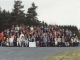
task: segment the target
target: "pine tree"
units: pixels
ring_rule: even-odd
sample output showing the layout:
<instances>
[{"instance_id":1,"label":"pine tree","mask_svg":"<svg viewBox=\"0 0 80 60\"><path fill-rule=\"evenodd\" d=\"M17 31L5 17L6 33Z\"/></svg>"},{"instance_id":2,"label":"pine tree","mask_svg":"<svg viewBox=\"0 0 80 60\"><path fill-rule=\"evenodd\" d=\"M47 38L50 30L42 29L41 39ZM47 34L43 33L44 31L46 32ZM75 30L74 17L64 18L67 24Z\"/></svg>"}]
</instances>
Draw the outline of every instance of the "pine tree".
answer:
<instances>
[{"instance_id":1,"label":"pine tree","mask_svg":"<svg viewBox=\"0 0 80 60\"><path fill-rule=\"evenodd\" d=\"M22 5L21 6L22 2L23 1L17 0L18 1L14 1L14 8L11 14L12 16L12 22L11 20L12 24L21 24L25 22L25 15L24 10L21 10L25 7Z\"/></svg>"},{"instance_id":2,"label":"pine tree","mask_svg":"<svg viewBox=\"0 0 80 60\"><path fill-rule=\"evenodd\" d=\"M2 29L2 15L1 6L0 9L0 32Z\"/></svg>"},{"instance_id":3,"label":"pine tree","mask_svg":"<svg viewBox=\"0 0 80 60\"><path fill-rule=\"evenodd\" d=\"M26 24L29 25L36 25L40 24L40 22L37 17L37 12L36 14L37 5L36 7L33 1L32 6L33 7L28 8L27 14L26 17L27 15L26 20L27 18Z\"/></svg>"}]
</instances>

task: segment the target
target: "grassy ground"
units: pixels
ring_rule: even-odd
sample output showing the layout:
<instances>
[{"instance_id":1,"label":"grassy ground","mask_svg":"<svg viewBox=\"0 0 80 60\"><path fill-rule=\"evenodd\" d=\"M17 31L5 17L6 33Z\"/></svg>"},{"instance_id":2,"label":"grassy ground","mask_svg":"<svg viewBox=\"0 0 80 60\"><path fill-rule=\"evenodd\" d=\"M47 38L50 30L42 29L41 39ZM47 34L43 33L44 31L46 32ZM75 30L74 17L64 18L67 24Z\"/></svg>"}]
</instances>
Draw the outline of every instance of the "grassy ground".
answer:
<instances>
[{"instance_id":1,"label":"grassy ground","mask_svg":"<svg viewBox=\"0 0 80 60\"><path fill-rule=\"evenodd\" d=\"M80 60L80 51L74 50L76 51L69 51L57 54L46 59L47 60Z\"/></svg>"}]
</instances>

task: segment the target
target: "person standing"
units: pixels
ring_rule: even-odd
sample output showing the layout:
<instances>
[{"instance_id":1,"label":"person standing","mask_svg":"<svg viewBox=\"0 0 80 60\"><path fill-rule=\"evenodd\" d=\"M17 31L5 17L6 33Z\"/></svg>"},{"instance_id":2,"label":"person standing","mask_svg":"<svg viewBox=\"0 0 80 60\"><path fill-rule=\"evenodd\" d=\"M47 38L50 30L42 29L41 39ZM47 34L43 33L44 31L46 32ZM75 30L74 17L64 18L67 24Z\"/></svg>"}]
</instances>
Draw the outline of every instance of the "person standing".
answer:
<instances>
[{"instance_id":1,"label":"person standing","mask_svg":"<svg viewBox=\"0 0 80 60\"><path fill-rule=\"evenodd\" d=\"M61 44L63 48L65 45L65 38L66 37L62 36L62 43Z\"/></svg>"},{"instance_id":2,"label":"person standing","mask_svg":"<svg viewBox=\"0 0 80 60\"><path fill-rule=\"evenodd\" d=\"M47 37L45 35L43 38L43 46L46 47L47 47Z\"/></svg>"},{"instance_id":3,"label":"person standing","mask_svg":"<svg viewBox=\"0 0 80 60\"><path fill-rule=\"evenodd\" d=\"M25 36L22 36L21 41L21 47L25 47L25 41L23 40L25 40L24 37Z\"/></svg>"},{"instance_id":4,"label":"person standing","mask_svg":"<svg viewBox=\"0 0 80 60\"><path fill-rule=\"evenodd\" d=\"M2 43L1 45L3 38L4 40L4 35L2 31L0 34L0 46L2 46Z\"/></svg>"},{"instance_id":5,"label":"person standing","mask_svg":"<svg viewBox=\"0 0 80 60\"><path fill-rule=\"evenodd\" d=\"M54 39L55 41L55 46L58 46L58 39L56 35Z\"/></svg>"},{"instance_id":6,"label":"person standing","mask_svg":"<svg viewBox=\"0 0 80 60\"><path fill-rule=\"evenodd\" d=\"M58 46L61 46L61 38L62 37L58 36Z\"/></svg>"},{"instance_id":7,"label":"person standing","mask_svg":"<svg viewBox=\"0 0 80 60\"><path fill-rule=\"evenodd\" d=\"M10 46L13 46L13 41L14 39L11 35L10 37Z\"/></svg>"},{"instance_id":8,"label":"person standing","mask_svg":"<svg viewBox=\"0 0 80 60\"><path fill-rule=\"evenodd\" d=\"M40 43L40 38L37 34L36 39L36 44L38 48Z\"/></svg>"},{"instance_id":9,"label":"person standing","mask_svg":"<svg viewBox=\"0 0 80 60\"><path fill-rule=\"evenodd\" d=\"M19 34L17 37L17 47L21 46L21 40Z\"/></svg>"}]
</instances>

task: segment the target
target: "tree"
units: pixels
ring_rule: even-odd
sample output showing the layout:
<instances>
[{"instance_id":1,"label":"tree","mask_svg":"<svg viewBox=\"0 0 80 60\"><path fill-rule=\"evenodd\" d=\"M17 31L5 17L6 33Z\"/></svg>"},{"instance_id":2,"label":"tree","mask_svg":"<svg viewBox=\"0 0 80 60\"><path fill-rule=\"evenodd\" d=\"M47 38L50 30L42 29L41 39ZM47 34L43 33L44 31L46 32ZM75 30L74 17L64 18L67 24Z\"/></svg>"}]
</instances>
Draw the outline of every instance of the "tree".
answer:
<instances>
[{"instance_id":1,"label":"tree","mask_svg":"<svg viewBox=\"0 0 80 60\"><path fill-rule=\"evenodd\" d=\"M28 8L28 10L26 16L27 16L26 19L27 20L26 23L28 25L38 25L36 24L41 22L38 20L36 11L37 5L36 7L33 1L32 6L33 7Z\"/></svg>"},{"instance_id":2,"label":"tree","mask_svg":"<svg viewBox=\"0 0 80 60\"><path fill-rule=\"evenodd\" d=\"M2 15L1 6L0 9L0 32L2 29Z\"/></svg>"},{"instance_id":3,"label":"tree","mask_svg":"<svg viewBox=\"0 0 80 60\"><path fill-rule=\"evenodd\" d=\"M21 24L25 22L25 15L24 10L21 10L25 7L22 5L21 6L22 2L23 1L18 0L16 1L14 1L14 7L12 11L11 16L12 16L11 19L12 24L15 24L13 25L17 24Z\"/></svg>"}]
</instances>

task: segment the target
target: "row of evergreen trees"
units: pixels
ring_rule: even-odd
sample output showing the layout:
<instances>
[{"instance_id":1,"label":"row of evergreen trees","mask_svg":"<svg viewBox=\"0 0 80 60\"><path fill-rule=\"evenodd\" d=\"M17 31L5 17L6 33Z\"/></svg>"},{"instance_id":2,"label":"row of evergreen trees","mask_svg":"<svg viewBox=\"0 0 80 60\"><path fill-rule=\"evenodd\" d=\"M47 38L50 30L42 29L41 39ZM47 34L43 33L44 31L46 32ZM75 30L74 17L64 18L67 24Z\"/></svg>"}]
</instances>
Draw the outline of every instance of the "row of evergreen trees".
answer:
<instances>
[{"instance_id":1,"label":"row of evergreen trees","mask_svg":"<svg viewBox=\"0 0 80 60\"><path fill-rule=\"evenodd\" d=\"M39 26L43 25L47 25L47 23L43 21L42 22L38 20L36 11L37 7L37 5L36 7L34 3L31 4L33 5L29 8L28 9L27 13L24 13L25 10L23 10L24 6L23 4L22 6L22 1L18 0L16 1L14 1L14 6L12 10L12 12L6 11L5 9L3 10L2 11L0 6L0 31L5 30L3 29L9 28L13 25L20 24L31 25L35 25Z\"/></svg>"}]
</instances>

